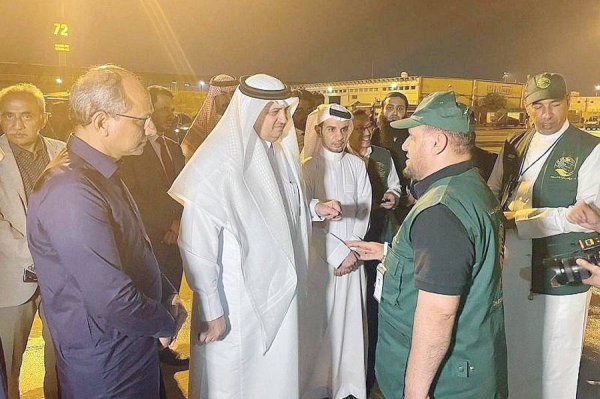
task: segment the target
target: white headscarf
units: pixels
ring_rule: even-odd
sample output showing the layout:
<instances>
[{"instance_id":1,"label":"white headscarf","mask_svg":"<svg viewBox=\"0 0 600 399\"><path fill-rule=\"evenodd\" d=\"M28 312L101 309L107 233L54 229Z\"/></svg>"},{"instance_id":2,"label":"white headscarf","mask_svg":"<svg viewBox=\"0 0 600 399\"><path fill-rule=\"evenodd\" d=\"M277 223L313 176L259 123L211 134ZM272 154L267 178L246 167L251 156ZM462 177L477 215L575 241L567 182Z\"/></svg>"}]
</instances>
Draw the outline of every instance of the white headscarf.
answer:
<instances>
[{"instance_id":1,"label":"white headscarf","mask_svg":"<svg viewBox=\"0 0 600 399\"><path fill-rule=\"evenodd\" d=\"M353 128L352 120L354 116L344 107L338 104L320 104L307 118L306 128L304 142L304 147L301 156L302 163L305 163L315 155L320 153L322 149L322 145L321 140L317 132L316 127L328 119L334 119L340 121L350 121L348 138L352 132Z\"/></svg>"},{"instance_id":2,"label":"white headscarf","mask_svg":"<svg viewBox=\"0 0 600 399\"><path fill-rule=\"evenodd\" d=\"M238 85L238 81L232 76L225 74L221 74L212 78L210 82L210 87L207 96L181 144L186 159L189 159L206 138L216 125L218 121L218 117L216 110L215 98L220 95L226 93L233 92Z\"/></svg>"},{"instance_id":3,"label":"white headscarf","mask_svg":"<svg viewBox=\"0 0 600 399\"><path fill-rule=\"evenodd\" d=\"M169 194L187 207L191 206L208 215L225 229L234 235L240 246L244 282L254 310L260 321L265 353L271 345L294 297L297 284L297 269L299 275L305 274L306 264L296 266L289 225L280 192L264 146L254 129L254 125L261 112L272 100L255 98L241 92L253 94L251 90L267 93L289 93L289 89L279 80L270 76L261 74L249 77L236 89L229 106L221 120L192 157L171 187ZM300 174L299 153L293 122L290 115L279 142L287 161L291 167L300 192L300 202L304 201ZM300 236L307 260L309 221L305 205L301 207ZM289 106L291 116L298 103L298 98L287 98L282 100Z\"/></svg>"}]
</instances>

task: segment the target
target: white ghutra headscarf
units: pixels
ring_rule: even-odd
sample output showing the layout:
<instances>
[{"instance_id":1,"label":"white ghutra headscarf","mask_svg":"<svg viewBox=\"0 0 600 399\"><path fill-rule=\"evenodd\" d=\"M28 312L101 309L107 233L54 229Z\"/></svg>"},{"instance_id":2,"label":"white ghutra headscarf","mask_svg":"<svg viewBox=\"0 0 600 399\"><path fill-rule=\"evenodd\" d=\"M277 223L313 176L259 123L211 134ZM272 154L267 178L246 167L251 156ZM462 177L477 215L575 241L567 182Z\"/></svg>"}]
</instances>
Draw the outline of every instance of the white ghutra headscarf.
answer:
<instances>
[{"instance_id":1,"label":"white ghutra headscarf","mask_svg":"<svg viewBox=\"0 0 600 399\"><path fill-rule=\"evenodd\" d=\"M265 352L269 349L296 293L297 275L305 274L306 264L296 264L290 230L279 188L264 145L254 130L254 126L263 109L273 101L282 102L289 107L288 121L279 140L285 157L290 166L300 192L300 201L304 205L304 196L301 182L298 147L291 115L298 104L298 99L290 97L292 92L279 79L263 74L240 79L240 85L235 91L229 106L220 121L192 157L171 187L169 194L187 207L192 207L209 215L214 222L231 233L239 244L241 254L243 279L254 310L260 322ZM299 237L307 260L309 219L306 206L302 205L299 224L301 231ZM193 275L189 284L194 288Z\"/></svg>"},{"instance_id":2,"label":"white ghutra headscarf","mask_svg":"<svg viewBox=\"0 0 600 399\"><path fill-rule=\"evenodd\" d=\"M350 121L348 136L352 133L353 127L352 121L353 117L351 113L344 107L338 104L320 104L317 109L312 112L307 118L306 128L304 142L304 147L301 156L302 165L321 151L322 147L321 140L317 132L316 127L328 119L333 119L341 121Z\"/></svg>"},{"instance_id":3,"label":"white ghutra headscarf","mask_svg":"<svg viewBox=\"0 0 600 399\"><path fill-rule=\"evenodd\" d=\"M224 94L233 92L236 88L239 82L233 77L226 74L221 74L212 78L210 82L210 87L206 97L199 111L182 142L182 149L187 161L206 138L216 125L218 121L218 116L216 112L217 107L215 99Z\"/></svg>"}]
</instances>

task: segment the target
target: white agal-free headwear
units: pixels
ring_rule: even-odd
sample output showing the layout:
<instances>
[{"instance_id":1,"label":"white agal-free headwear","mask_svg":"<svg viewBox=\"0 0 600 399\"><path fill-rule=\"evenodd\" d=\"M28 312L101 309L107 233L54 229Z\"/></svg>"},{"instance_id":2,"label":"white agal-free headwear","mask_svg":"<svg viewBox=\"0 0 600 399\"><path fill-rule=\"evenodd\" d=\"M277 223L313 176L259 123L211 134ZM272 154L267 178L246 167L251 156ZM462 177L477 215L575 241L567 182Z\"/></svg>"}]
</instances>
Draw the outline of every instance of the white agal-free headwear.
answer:
<instances>
[{"instance_id":1,"label":"white agal-free headwear","mask_svg":"<svg viewBox=\"0 0 600 399\"><path fill-rule=\"evenodd\" d=\"M265 146L254 130L254 125L263 109L272 101L282 102L289 107L290 116L298 104L298 98L289 97L291 92L279 79L263 74L240 78L240 85L235 91L229 106L221 119L187 164L170 189L169 194L187 207L193 207L209 215L214 221L232 234L240 244L242 263L241 267L245 285L254 310L260 322L265 352L269 349L296 293L297 279L297 270L307 265L296 265L288 220L272 167L269 162ZM279 141L301 191L299 152L292 118L288 115L288 122ZM300 219L302 244L307 255L309 219L302 205ZM298 270L298 275L305 275L305 271ZM193 275L189 285L194 288ZM300 202L305 200L300 190Z\"/></svg>"},{"instance_id":2,"label":"white agal-free headwear","mask_svg":"<svg viewBox=\"0 0 600 399\"><path fill-rule=\"evenodd\" d=\"M306 162L316 154L319 154L322 148L321 140L317 132L316 127L328 119L332 119L340 121L351 121L353 117L349 110L338 104L322 104L307 117L307 119L304 146L301 157L302 163ZM348 136L352 133L353 126L352 122L350 122Z\"/></svg>"}]
</instances>

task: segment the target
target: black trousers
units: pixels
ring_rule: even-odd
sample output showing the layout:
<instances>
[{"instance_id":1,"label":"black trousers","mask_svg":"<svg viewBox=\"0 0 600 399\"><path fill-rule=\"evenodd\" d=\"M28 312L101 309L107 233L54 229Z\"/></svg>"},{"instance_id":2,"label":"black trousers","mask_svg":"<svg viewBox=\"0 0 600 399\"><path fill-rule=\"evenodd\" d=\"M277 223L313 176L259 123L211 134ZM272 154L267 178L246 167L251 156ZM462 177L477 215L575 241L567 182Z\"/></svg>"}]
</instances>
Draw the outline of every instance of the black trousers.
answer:
<instances>
[{"instance_id":1,"label":"black trousers","mask_svg":"<svg viewBox=\"0 0 600 399\"><path fill-rule=\"evenodd\" d=\"M368 394L372 388L376 380L375 373L375 355L377 343L378 331L378 303L373 296L377 271L376 271L379 261L365 261L365 267L366 281L367 285L366 290L367 294L366 301L368 336L367 367L366 384Z\"/></svg>"}]
</instances>

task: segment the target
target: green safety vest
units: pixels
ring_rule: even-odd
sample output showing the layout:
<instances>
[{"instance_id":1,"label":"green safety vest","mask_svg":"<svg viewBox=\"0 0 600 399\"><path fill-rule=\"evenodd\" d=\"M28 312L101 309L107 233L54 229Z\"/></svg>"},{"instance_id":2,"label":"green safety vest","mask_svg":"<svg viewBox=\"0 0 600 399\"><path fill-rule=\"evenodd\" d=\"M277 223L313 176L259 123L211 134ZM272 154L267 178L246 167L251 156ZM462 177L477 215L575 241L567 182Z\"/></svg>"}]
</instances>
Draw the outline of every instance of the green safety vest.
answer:
<instances>
[{"instance_id":1,"label":"green safety vest","mask_svg":"<svg viewBox=\"0 0 600 399\"><path fill-rule=\"evenodd\" d=\"M372 189L372 202L370 218L370 226L364 241L390 242L397 231L399 224L395 215L394 211L385 209L379 206L381 200L388 187L388 177L392 167L392 157L388 149L371 145L372 150L367 165L367 170Z\"/></svg>"},{"instance_id":2,"label":"green safety vest","mask_svg":"<svg viewBox=\"0 0 600 399\"><path fill-rule=\"evenodd\" d=\"M419 199L405 220L395 237L391 248L384 261L385 269L381 302L379 308L379 334L376 358L377 380L386 398L403 398L404 378L410 350L414 316L418 291L415 286L414 275L414 255L411 244L410 234L412 223L421 212L437 204L445 204L463 224L474 246L475 258L468 286L462 295L451 343L446 357L440 366L430 392L433 398L480 399L507 397L507 369L501 281L501 257L504 239L503 214L498 202L474 168L459 175L443 178L434 183ZM430 228L444 228L438 225Z\"/></svg>"},{"instance_id":3,"label":"green safety vest","mask_svg":"<svg viewBox=\"0 0 600 399\"><path fill-rule=\"evenodd\" d=\"M534 184L532 203L532 208L547 208L567 207L575 204L578 186L578 175L582 164L600 141L599 139L571 125L563 134L549 155ZM552 287L550 283L554 273L543 268L543 259L549 257L560 255L567 257L576 249L579 240L596 236L596 233L566 233L532 240L532 292L553 295L566 295L585 292L590 288L582 284L570 286ZM518 180L518 175L524 157L534 132L530 131L518 135L507 141L504 148L503 197L506 204Z\"/></svg>"}]
</instances>

